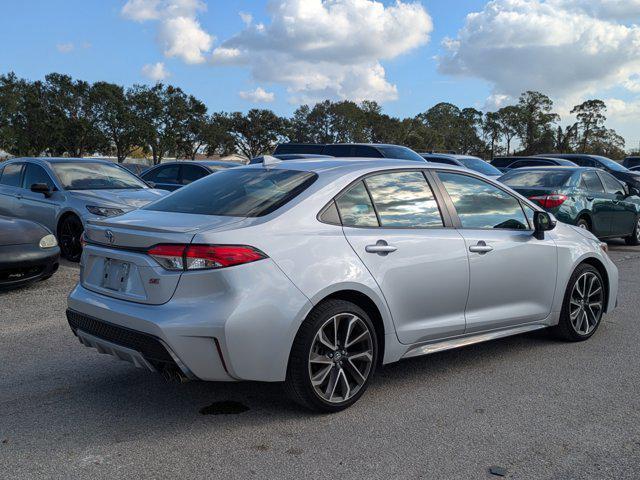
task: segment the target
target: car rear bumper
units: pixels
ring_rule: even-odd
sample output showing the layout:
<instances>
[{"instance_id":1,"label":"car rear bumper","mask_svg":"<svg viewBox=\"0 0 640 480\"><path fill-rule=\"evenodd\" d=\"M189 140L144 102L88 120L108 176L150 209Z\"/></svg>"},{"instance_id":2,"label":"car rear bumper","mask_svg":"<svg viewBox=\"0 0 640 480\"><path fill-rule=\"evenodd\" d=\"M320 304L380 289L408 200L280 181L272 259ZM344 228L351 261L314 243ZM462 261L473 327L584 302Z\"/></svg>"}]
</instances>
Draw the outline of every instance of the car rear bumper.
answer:
<instances>
[{"instance_id":1,"label":"car rear bumper","mask_svg":"<svg viewBox=\"0 0 640 480\"><path fill-rule=\"evenodd\" d=\"M10 245L0 247L0 289L14 288L49 277L55 273L58 268L60 251L58 247L47 249L43 249L36 245Z\"/></svg>"},{"instance_id":2,"label":"car rear bumper","mask_svg":"<svg viewBox=\"0 0 640 480\"><path fill-rule=\"evenodd\" d=\"M131 362L140 367L161 372L178 371L183 377L213 381L235 381L239 380L280 381L285 379L290 348L299 326L311 307L309 300L298 290L271 260L215 271L192 272L183 275L171 300L161 305L148 305L110 297L77 285L68 298L68 317L71 328L83 344Z\"/></svg>"}]
</instances>

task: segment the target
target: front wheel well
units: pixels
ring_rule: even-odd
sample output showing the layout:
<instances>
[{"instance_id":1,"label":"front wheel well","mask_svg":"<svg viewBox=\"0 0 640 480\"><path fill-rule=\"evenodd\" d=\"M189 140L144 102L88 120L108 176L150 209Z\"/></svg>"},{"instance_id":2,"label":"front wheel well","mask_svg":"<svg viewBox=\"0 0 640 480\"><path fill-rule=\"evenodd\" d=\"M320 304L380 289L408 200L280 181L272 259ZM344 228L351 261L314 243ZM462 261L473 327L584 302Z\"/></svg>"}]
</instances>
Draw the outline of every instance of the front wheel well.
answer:
<instances>
[{"instance_id":1,"label":"front wheel well","mask_svg":"<svg viewBox=\"0 0 640 480\"><path fill-rule=\"evenodd\" d=\"M58 220L56 228L56 235L59 239L60 233L60 229L62 224L65 219L72 217L77 217L80 222L83 222L80 218L75 212L71 211L66 211L68 212L63 213Z\"/></svg>"},{"instance_id":2,"label":"front wheel well","mask_svg":"<svg viewBox=\"0 0 640 480\"><path fill-rule=\"evenodd\" d=\"M596 269L600 274L603 280L605 289L604 294L604 307L606 312L609 301L609 279L606 268L602 262L598 259L594 257L590 257L582 261L576 268L582 264L586 264L590 265Z\"/></svg>"},{"instance_id":3,"label":"front wheel well","mask_svg":"<svg viewBox=\"0 0 640 480\"><path fill-rule=\"evenodd\" d=\"M576 225L579 220L584 219L587 223L589 225L590 231L593 227L593 224L589 214L583 212L578 216L576 220Z\"/></svg>"},{"instance_id":4,"label":"front wheel well","mask_svg":"<svg viewBox=\"0 0 640 480\"><path fill-rule=\"evenodd\" d=\"M385 347L385 328L381 313L374 301L370 297L363 293L355 290L343 290L332 293L317 303L317 305L327 300L336 299L347 301L352 303L363 309L370 317L376 331L376 336L378 337L379 357L379 363L381 364L384 357Z\"/></svg>"}]
</instances>

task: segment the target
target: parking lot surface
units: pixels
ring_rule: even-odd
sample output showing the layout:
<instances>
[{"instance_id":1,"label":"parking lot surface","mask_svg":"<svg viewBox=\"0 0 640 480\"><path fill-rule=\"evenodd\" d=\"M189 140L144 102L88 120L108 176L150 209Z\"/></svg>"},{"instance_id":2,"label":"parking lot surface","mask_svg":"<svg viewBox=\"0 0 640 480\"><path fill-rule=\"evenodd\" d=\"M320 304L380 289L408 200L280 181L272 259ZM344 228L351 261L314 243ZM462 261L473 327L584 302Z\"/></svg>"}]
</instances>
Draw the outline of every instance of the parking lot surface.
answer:
<instances>
[{"instance_id":1,"label":"parking lot surface","mask_svg":"<svg viewBox=\"0 0 640 480\"><path fill-rule=\"evenodd\" d=\"M67 295L79 275L76 265L64 264L52 280L0 295L0 478L300 478L329 479L374 478L497 478L489 470L517 479L639 478L640 466L640 325L640 249L612 243L610 254L620 269L619 308L607 317L591 341L573 344L559 342L539 333L510 338L397 363L380 369L367 394L352 408L335 415L313 415L284 399L281 385L252 383L224 384L196 382L176 385L81 345L69 330L64 313Z\"/></svg>"}]
</instances>

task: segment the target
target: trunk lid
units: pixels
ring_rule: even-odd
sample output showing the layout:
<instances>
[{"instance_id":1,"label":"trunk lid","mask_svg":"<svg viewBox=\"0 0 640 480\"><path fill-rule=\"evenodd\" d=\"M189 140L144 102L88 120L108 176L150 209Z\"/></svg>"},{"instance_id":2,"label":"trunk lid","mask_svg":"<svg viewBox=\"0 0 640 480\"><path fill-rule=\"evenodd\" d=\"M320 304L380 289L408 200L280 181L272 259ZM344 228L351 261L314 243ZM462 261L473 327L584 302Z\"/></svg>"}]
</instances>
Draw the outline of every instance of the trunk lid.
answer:
<instances>
[{"instance_id":1,"label":"trunk lid","mask_svg":"<svg viewBox=\"0 0 640 480\"><path fill-rule=\"evenodd\" d=\"M121 216L89 221L84 232L88 242L84 250L80 278L82 286L88 289L111 297L134 302L157 305L171 300L183 272L166 270L146 253L147 249L157 244L190 244L197 232L224 229L243 220L239 217L227 217L138 210Z\"/></svg>"}]
</instances>

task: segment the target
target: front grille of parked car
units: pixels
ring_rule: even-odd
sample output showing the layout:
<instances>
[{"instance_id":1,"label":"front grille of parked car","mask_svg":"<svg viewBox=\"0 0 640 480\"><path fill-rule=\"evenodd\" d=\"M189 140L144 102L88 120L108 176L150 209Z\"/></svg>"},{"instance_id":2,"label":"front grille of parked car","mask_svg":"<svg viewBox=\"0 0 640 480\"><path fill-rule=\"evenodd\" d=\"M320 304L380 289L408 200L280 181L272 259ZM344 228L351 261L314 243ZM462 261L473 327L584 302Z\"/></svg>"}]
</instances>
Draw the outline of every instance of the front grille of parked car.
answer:
<instances>
[{"instance_id":1,"label":"front grille of parked car","mask_svg":"<svg viewBox=\"0 0 640 480\"><path fill-rule=\"evenodd\" d=\"M9 284L15 282L19 282L28 280L36 277L40 275L44 270L44 266L40 265L41 266L35 266L23 268L16 268L8 269L0 271L0 284L6 283Z\"/></svg>"},{"instance_id":2,"label":"front grille of parked car","mask_svg":"<svg viewBox=\"0 0 640 480\"><path fill-rule=\"evenodd\" d=\"M69 309L67 312L67 318L71 328L75 332L79 329L86 333L99 338L139 352L144 356L146 360L158 367L160 365L166 367L168 363L171 367L176 367L175 362L170 354L160 341L154 336L99 320L85 315Z\"/></svg>"}]
</instances>

